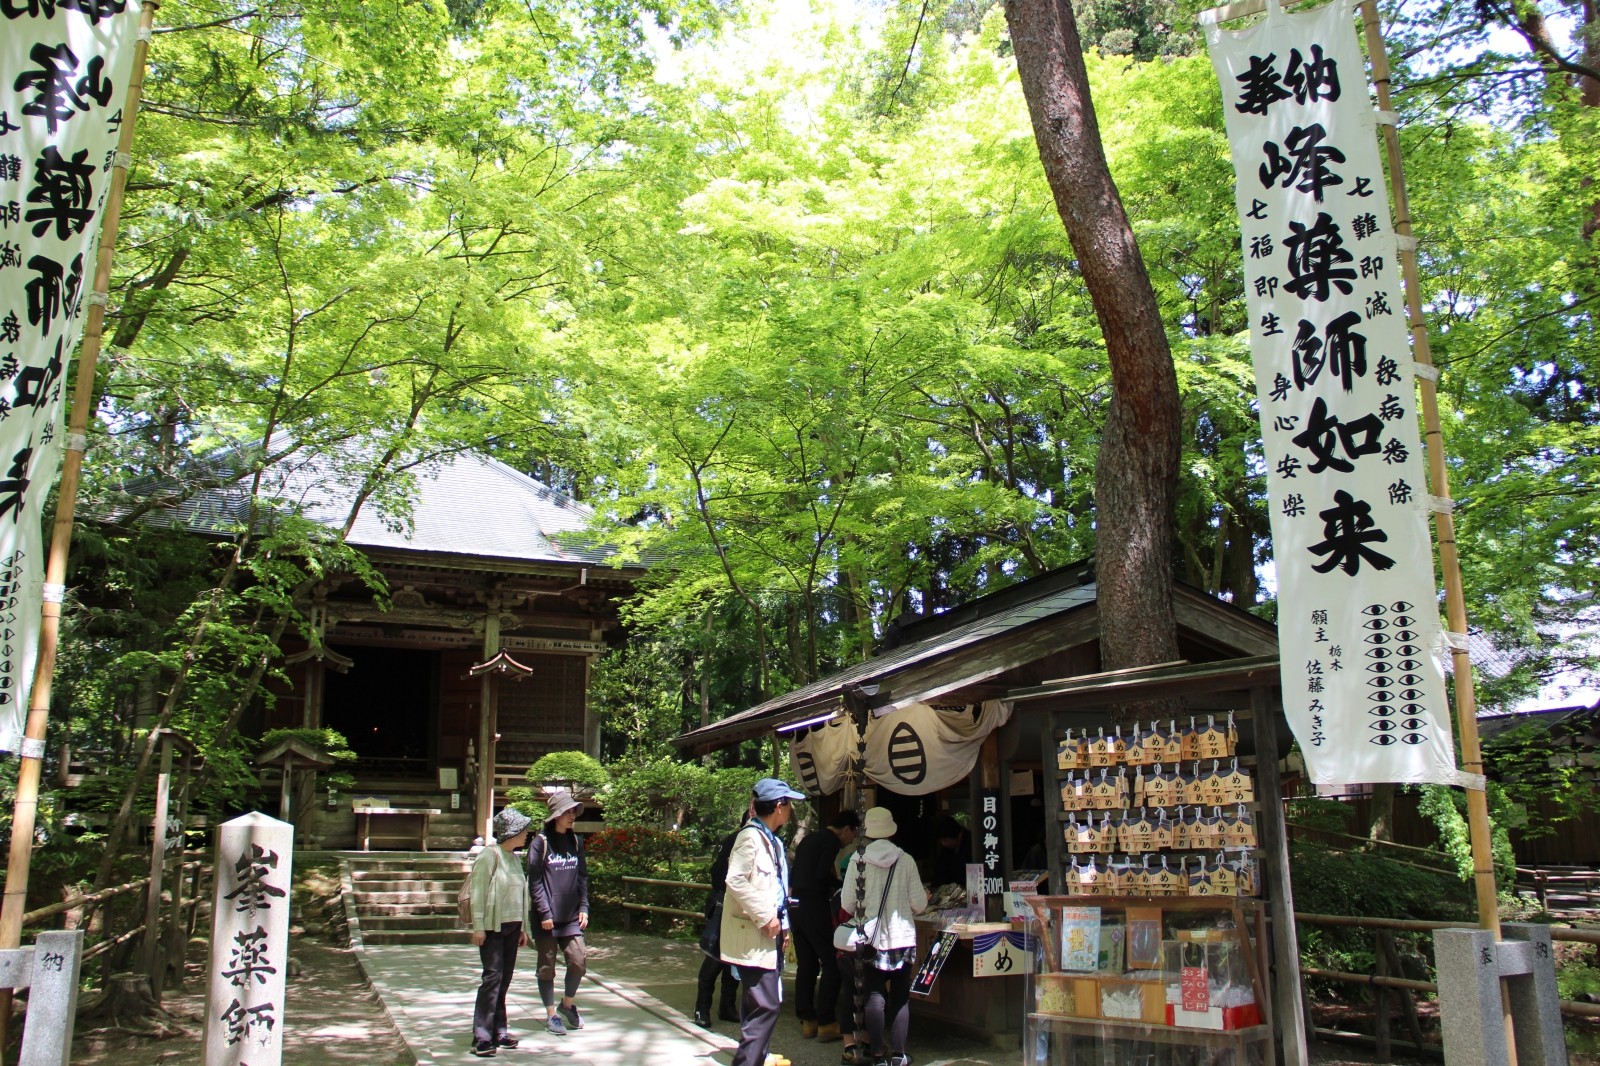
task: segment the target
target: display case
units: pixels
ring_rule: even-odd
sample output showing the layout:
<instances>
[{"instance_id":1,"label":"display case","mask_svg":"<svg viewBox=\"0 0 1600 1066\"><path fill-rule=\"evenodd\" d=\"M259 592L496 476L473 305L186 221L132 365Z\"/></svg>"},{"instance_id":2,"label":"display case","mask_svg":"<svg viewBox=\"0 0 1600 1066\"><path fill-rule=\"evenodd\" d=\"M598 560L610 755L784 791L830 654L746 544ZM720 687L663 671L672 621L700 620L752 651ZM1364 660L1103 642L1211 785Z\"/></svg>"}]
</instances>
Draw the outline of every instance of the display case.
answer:
<instances>
[{"instance_id":1,"label":"display case","mask_svg":"<svg viewBox=\"0 0 1600 1066\"><path fill-rule=\"evenodd\" d=\"M1025 990L1024 1062L1040 1066L1272 1066L1273 1048L1269 994L1263 978L1268 966L1265 939L1266 908L1260 901L1244 897L1036 896L1026 898L1033 915L1028 924L1036 957Z\"/></svg>"}]
</instances>

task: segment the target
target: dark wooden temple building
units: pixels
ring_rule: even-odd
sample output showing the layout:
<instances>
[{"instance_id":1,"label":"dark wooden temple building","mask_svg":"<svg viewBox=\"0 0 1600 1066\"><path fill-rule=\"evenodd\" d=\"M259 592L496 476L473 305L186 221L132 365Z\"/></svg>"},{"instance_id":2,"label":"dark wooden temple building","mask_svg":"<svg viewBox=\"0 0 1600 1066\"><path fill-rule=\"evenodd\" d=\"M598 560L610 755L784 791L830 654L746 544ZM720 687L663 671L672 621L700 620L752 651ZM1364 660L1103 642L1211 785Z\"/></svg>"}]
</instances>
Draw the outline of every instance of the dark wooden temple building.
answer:
<instances>
[{"instance_id":1,"label":"dark wooden temple building","mask_svg":"<svg viewBox=\"0 0 1600 1066\"><path fill-rule=\"evenodd\" d=\"M399 846L460 847L479 834L509 785L523 784L526 767L549 751L578 750L599 754L599 726L588 713L588 679L593 662L616 636L618 601L630 595L642 568L610 566L610 552L588 536L591 509L490 457L464 452L417 468L408 507L398 513L367 503L344 539L367 556L388 582L390 605L383 610L357 577L332 578L311 590L304 607L322 641L285 641L282 668L291 682L275 685L272 706L258 715L251 731L319 725L339 730L356 753L354 794L321 793L295 819L321 847ZM272 494L335 529L344 527L358 491L313 461L277 472L282 486ZM206 525L204 515L182 515L191 528ZM215 499L190 507L230 509ZM430 811L430 816L400 817L410 811Z\"/></svg>"}]
</instances>

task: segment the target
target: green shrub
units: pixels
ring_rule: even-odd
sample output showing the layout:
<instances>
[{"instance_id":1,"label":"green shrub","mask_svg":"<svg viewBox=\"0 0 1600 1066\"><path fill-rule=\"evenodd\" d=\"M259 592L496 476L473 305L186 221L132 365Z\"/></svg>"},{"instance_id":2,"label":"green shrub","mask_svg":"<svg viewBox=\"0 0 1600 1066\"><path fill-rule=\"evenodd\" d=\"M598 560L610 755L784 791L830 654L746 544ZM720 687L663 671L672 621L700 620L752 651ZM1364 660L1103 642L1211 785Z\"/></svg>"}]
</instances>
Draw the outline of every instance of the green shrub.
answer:
<instances>
[{"instance_id":1,"label":"green shrub","mask_svg":"<svg viewBox=\"0 0 1600 1066\"><path fill-rule=\"evenodd\" d=\"M512 786L505 790L506 805L527 815L533 819L535 829L542 825L548 815L548 807L543 801L543 793L526 786Z\"/></svg>"},{"instance_id":2,"label":"green shrub","mask_svg":"<svg viewBox=\"0 0 1600 1066\"><path fill-rule=\"evenodd\" d=\"M585 840L590 880L591 922L602 926L619 927L627 913L621 904L626 901L699 912L704 907L706 889L623 884L622 878L627 876L686 882L704 882L708 875L709 857L694 855L691 841L683 835L643 826L609 827L589 835ZM631 914L633 925L666 935L699 935L699 920L637 911Z\"/></svg>"},{"instance_id":3,"label":"green shrub","mask_svg":"<svg viewBox=\"0 0 1600 1066\"><path fill-rule=\"evenodd\" d=\"M561 751L548 753L533 763L526 772L526 779L534 785L555 784L570 784L592 791L600 791L610 783L610 775L597 759L581 751Z\"/></svg>"},{"instance_id":4,"label":"green shrub","mask_svg":"<svg viewBox=\"0 0 1600 1066\"><path fill-rule=\"evenodd\" d=\"M718 839L741 824L754 782L765 774L758 768L709 769L697 762L687 762L664 756L629 768L619 767L605 796L607 823L614 826L644 826L677 831L689 839L696 850L708 850Z\"/></svg>"},{"instance_id":5,"label":"green shrub","mask_svg":"<svg viewBox=\"0 0 1600 1066\"><path fill-rule=\"evenodd\" d=\"M1437 873L1402 864L1368 852L1335 850L1313 844L1295 843L1290 854L1295 908L1298 912L1441 921L1472 921L1476 913L1471 888L1449 873ZM1301 959L1304 967L1355 973L1373 973L1376 967L1374 934L1370 930L1299 923L1298 928ZM1432 934L1395 934L1400 954L1419 956L1431 964ZM1350 985L1315 982L1315 994L1318 999L1339 1000L1351 995Z\"/></svg>"}]
</instances>

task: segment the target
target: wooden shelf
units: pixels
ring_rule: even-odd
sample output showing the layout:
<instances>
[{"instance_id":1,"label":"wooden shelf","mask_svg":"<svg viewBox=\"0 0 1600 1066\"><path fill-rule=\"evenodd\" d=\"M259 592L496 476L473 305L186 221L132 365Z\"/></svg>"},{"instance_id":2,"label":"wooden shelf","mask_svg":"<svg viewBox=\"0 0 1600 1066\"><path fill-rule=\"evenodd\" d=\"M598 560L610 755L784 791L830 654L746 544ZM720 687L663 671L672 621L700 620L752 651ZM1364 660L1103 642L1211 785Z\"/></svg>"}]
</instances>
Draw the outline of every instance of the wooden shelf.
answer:
<instances>
[{"instance_id":1,"label":"wooden shelf","mask_svg":"<svg viewBox=\"0 0 1600 1066\"><path fill-rule=\"evenodd\" d=\"M1201 804L1188 804L1160 807L1075 808L1070 810L1062 809L1057 811L1058 821L1069 821L1069 814L1078 814L1103 813L1107 811L1162 810L1175 811L1180 806L1185 808L1196 807L1206 810L1219 808L1225 811L1234 810L1241 806L1252 813L1259 813L1260 809L1259 801L1252 801L1241 804L1235 803L1205 805Z\"/></svg>"},{"instance_id":2,"label":"wooden shelf","mask_svg":"<svg viewBox=\"0 0 1600 1066\"><path fill-rule=\"evenodd\" d=\"M1052 1014L1030 1013L1028 1019L1055 1032L1070 1036L1077 1035L1158 1043L1236 1048L1246 1043L1269 1042L1273 1039L1271 1027L1264 1024L1233 1030L1216 1030L1112 1019L1072 1017Z\"/></svg>"}]
</instances>

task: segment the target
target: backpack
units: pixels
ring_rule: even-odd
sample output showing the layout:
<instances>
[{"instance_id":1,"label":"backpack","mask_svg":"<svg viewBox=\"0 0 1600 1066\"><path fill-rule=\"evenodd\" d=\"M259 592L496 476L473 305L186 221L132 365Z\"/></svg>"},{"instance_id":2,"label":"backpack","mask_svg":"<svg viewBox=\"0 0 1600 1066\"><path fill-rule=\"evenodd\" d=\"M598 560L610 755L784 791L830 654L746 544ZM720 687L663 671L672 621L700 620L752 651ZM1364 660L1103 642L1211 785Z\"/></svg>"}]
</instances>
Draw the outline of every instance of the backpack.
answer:
<instances>
[{"instance_id":1,"label":"backpack","mask_svg":"<svg viewBox=\"0 0 1600 1066\"><path fill-rule=\"evenodd\" d=\"M458 893L456 904L457 904L458 919L463 926L470 929L473 923L473 912L471 895L472 879L470 870ZM487 845L499 849L498 844Z\"/></svg>"}]
</instances>

